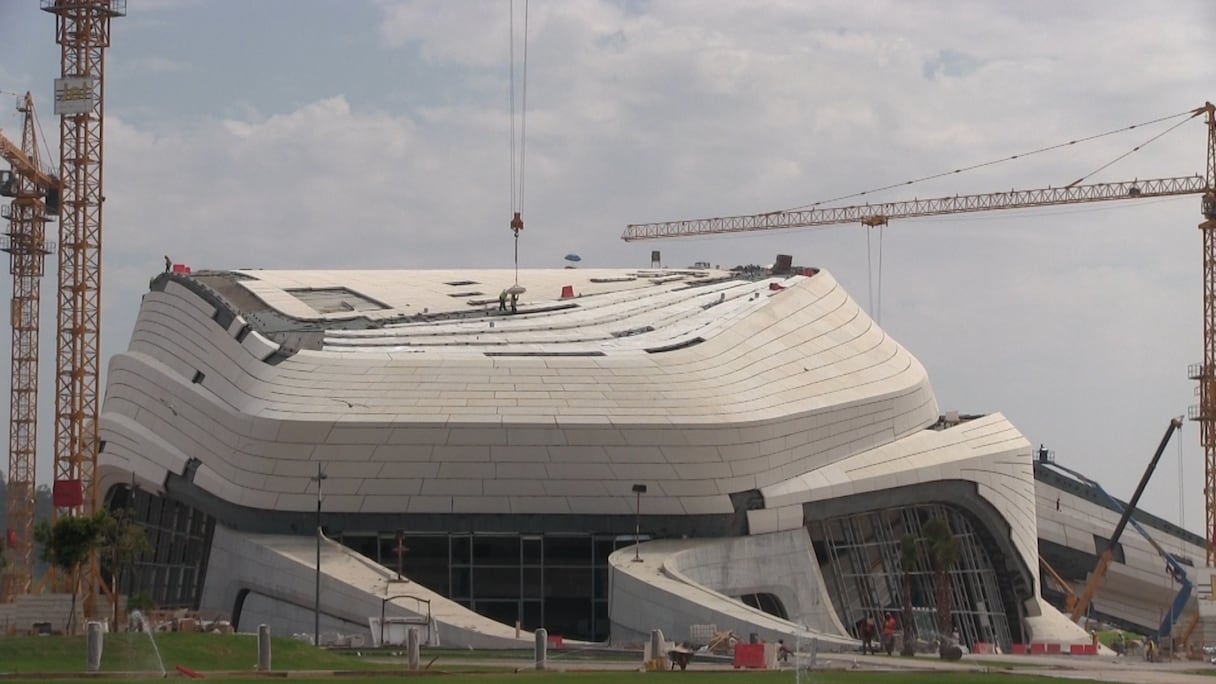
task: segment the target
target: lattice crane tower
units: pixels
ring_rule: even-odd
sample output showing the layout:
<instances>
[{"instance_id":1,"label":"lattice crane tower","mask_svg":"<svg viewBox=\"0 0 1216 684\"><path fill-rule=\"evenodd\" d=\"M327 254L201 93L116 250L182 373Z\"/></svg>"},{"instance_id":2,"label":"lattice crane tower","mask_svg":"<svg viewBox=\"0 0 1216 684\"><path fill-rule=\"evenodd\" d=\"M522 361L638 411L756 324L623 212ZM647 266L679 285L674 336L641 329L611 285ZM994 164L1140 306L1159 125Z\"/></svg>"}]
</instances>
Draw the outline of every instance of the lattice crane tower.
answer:
<instances>
[{"instance_id":1,"label":"lattice crane tower","mask_svg":"<svg viewBox=\"0 0 1216 684\"><path fill-rule=\"evenodd\" d=\"M56 390L53 517L93 512L98 504L95 482L98 442L97 429L99 385L103 175L104 57L110 42L111 18L126 15L126 0L41 0L41 8L56 16L56 41L61 47L61 73L55 84L55 113L60 116L60 175L64 182L59 242L56 360L55 386ZM96 560L84 575L82 591L87 607L96 594Z\"/></svg>"},{"instance_id":2,"label":"lattice crane tower","mask_svg":"<svg viewBox=\"0 0 1216 684\"><path fill-rule=\"evenodd\" d=\"M16 108L24 116L20 146L0 134L0 155L12 168L12 172L0 172L0 196L13 198L11 204L0 208L0 218L9 219L9 229L0 240L0 249L8 253L12 278L11 321L12 335L10 389L9 459L5 541L7 562L0 589L0 599L9 603L16 595L30 592L33 556L33 524L35 509L35 483L37 435L40 282L44 272L45 258L54 244L45 242L45 223L58 213L59 182L40 169L35 126L36 117L31 96L27 92Z\"/></svg>"}]
</instances>

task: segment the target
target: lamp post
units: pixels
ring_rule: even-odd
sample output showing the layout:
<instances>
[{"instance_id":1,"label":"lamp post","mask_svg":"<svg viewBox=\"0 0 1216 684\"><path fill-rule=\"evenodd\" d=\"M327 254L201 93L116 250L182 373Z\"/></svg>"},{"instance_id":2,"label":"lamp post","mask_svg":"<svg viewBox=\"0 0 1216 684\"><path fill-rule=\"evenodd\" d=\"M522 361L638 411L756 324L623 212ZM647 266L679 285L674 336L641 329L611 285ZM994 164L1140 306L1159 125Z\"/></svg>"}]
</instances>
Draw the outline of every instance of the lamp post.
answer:
<instances>
[{"instance_id":1,"label":"lamp post","mask_svg":"<svg viewBox=\"0 0 1216 684\"><path fill-rule=\"evenodd\" d=\"M632 562L641 562L640 553L640 495L647 492L647 485L643 484L633 484L632 491L636 494L635 517L635 557Z\"/></svg>"},{"instance_id":2,"label":"lamp post","mask_svg":"<svg viewBox=\"0 0 1216 684\"><path fill-rule=\"evenodd\" d=\"M322 482L328 477L322 470L322 465L317 463L317 476L309 479L317 483L316 516L316 527L315 532L316 544L315 582L314 605L314 647L319 646L320 587L321 547L322 528L321 524Z\"/></svg>"}]
</instances>

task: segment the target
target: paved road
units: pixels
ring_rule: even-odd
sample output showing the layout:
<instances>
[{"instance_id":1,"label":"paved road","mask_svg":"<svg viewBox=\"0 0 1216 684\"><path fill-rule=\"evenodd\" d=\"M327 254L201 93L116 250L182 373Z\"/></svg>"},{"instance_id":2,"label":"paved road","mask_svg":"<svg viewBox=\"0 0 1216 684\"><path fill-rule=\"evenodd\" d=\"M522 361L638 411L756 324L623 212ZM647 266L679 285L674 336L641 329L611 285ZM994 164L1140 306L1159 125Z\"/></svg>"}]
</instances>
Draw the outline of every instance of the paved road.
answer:
<instances>
[{"instance_id":1,"label":"paved road","mask_svg":"<svg viewBox=\"0 0 1216 684\"><path fill-rule=\"evenodd\" d=\"M909 658L895 656L828 653L819 657L816 667L824 669L885 671L897 670L948 671L1010 671L1028 675L1041 675L1072 679L1133 684L1216 684L1216 666L1194 661L1150 663L1134 658L1047 656L969 656L953 664L928 655ZM559 653L551 652L547 668L552 671L579 671L588 670L637 671L641 666L641 662L576 658L565 658ZM440 657L431 668L442 671L446 666L465 665L482 665L524 670L534 669L531 660L512 658L479 658L471 654L457 659ZM693 671L731 670L729 663L694 659L688 668ZM1211 669L1212 674L1193 674ZM792 665L784 664L782 669L790 669Z\"/></svg>"},{"instance_id":2,"label":"paved road","mask_svg":"<svg viewBox=\"0 0 1216 684\"><path fill-rule=\"evenodd\" d=\"M1216 675L1216 666L1196 661L1178 661L1162 663L1150 663L1134 658L1049 656L968 656L958 663L948 663L927 655L909 659L899 657L828 654L820 658L825 667L852 669L915 670L1011 671L1031 675L1047 675L1061 678L1133 684L1213 684L1216 680L1211 674L1193 674L1210 670Z\"/></svg>"}]
</instances>

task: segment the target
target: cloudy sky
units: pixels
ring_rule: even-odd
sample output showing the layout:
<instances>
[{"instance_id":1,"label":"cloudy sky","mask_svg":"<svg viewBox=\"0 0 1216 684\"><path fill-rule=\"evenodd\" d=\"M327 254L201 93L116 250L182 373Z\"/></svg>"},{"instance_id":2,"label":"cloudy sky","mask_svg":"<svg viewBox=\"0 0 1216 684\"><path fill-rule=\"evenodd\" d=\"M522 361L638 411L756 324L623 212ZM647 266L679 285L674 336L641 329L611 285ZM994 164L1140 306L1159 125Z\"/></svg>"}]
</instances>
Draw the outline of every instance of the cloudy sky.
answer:
<instances>
[{"instance_id":1,"label":"cloudy sky","mask_svg":"<svg viewBox=\"0 0 1216 684\"><path fill-rule=\"evenodd\" d=\"M573 251L591 266L645 266L655 248L669 265L769 263L778 251L832 271L861 303L881 300L881 324L926 364L943 410L1006 413L1026 436L1127 499L1169 420L1198 401L1185 367L1201 359L1201 258L1198 197L899 222L880 235L854 226L742 236L624 244L618 237L627 223L757 212L793 207L1023 152L1195 108L1216 96L1216 56L1208 38L1216 13L1211 0L1054 2L772 1L729 2L534 0L529 9L526 196L519 258L523 267L556 267ZM507 0L406 2L130 0L127 17L116 20L107 59L103 351L107 356L125 347L147 279L162 268L162 254L197 267L345 268L505 267L511 263L510 210L509 4ZM1180 120L875 196L886 200L1062 185L1090 173ZM34 92L50 145L58 144L50 90L59 68L53 18L28 0L0 2L0 92ZM1197 531L1202 528L1202 456L1195 423L1188 423L1144 496L1147 509ZM1093 182L1203 173L1204 128L1194 120L1097 174ZM50 480L50 362L44 369L40 478ZM44 360L53 360L54 271L44 286ZM0 128L12 136L19 123L8 96L0 100Z\"/></svg>"}]
</instances>

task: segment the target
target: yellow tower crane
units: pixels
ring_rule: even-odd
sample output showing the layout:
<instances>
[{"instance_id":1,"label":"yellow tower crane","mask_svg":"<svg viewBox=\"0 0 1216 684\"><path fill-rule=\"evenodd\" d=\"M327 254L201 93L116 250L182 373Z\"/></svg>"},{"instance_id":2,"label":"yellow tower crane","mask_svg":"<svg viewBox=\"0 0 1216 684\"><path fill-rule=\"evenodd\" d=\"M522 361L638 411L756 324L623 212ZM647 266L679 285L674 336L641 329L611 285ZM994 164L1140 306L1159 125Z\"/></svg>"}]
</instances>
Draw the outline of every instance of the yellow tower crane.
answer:
<instances>
[{"instance_id":1,"label":"yellow tower crane","mask_svg":"<svg viewBox=\"0 0 1216 684\"><path fill-rule=\"evenodd\" d=\"M35 128L36 118L32 97L27 92L16 107L23 117L21 140L19 145L0 134L0 157L11 167L11 171L0 171L0 196L12 198L11 204L0 208L0 217L8 219L9 229L0 240L0 249L9 254L12 289L10 316L12 333L10 390L9 457L5 542L7 562L0 588L0 601L9 602L17 595L29 592L31 588L37 433L40 288L46 256L55 246L45 240L45 223L58 215L61 188L58 180L40 170Z\"/></svg>"},{"instance_id":2,"label":"yellow tower crane","mask_svg":"<svg viewBox=\"0 0 1216 684\"><path fill-rule=\"evenodd\" d=\"M625 241L738 233L852 223L873 227L886 225L890 220L920 217L1196 194L1201 195L1203 274L1203 362L1189 366L1189 377L1199 382L1200 403L1189 410L1189 419L1200 422L1202 446L1205 454L1205 530L1207 566L1216 566L1216 104L1207 103L1188 112L1190 119L1204 118L1207 128L1206 171L1203 175L1091 184L1072 183L1067 186L872 204L769 212L760 214L634 224L628 225L622 237Z\"/></svg>"},{"instance_id":3,"label":"yellow tower crane","mask_svg":"<svg viewBox=\"0 0 1216 684\"><path fill-rule=\"evenodd\" d=\"M100 326L102 254L104 76L105 53L110 44L112 18L126 15L126 0L41 0L41 8L55 16L55 36L61 50L61 74L55 82L55 113L60 116L60 147L59 170L63 185L59 242L55 393L53 518L94 513L98 504L95 477L97 463L100 366ZM103 586L95 555L80 580L86 615L93 615L97 593ZM52 586L67 590L74 578L51 576Z\"/></svg>"}]
</instances>

